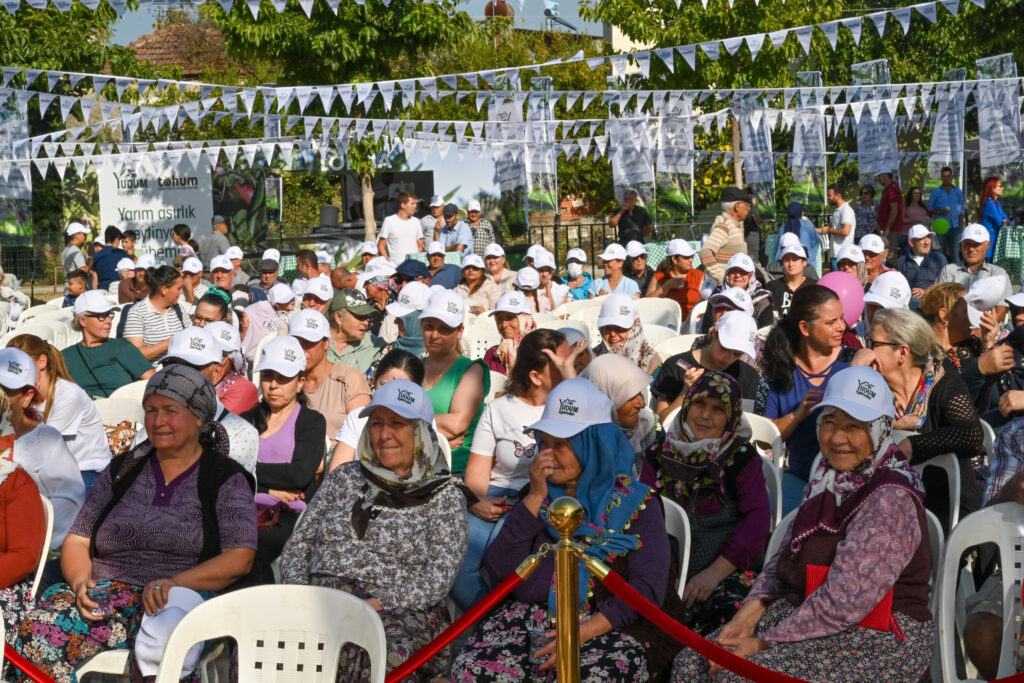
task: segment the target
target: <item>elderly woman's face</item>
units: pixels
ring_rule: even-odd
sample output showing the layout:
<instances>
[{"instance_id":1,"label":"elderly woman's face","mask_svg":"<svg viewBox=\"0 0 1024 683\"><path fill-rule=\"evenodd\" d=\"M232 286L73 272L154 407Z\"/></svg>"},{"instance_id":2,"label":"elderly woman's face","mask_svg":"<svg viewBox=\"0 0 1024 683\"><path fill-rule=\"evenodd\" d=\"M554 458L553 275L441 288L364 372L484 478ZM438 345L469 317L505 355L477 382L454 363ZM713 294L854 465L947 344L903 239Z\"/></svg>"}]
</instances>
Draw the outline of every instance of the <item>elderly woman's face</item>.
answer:
<instances>
[{"instance_id":1,"label":"elderly woman's face","mask_svg":"<svg viewBox=\"0 0 1024 683\"><path fill-rule=\"evenodd\" d=\"M413 421L399 415L387 407L380 406L371 413L368 422L371 443L381 465L392 471L400 477L408 476L412 469L415 443L415 427Z\"/></svg>"},{"instance_id":2,"label":"elderly woman's face","mask_svg":"<svg viewBox=\"0 0 1024 683\"><path fill-rule=\"evenodd\" d=\"M627 341L629 336L629 329L613 325L606 325L600 328L600 333L607 346L611 348L619 347Z\"/></svg>"},{"instance_id":3,"label":"elderly woman's face","mask_svg":"<svg viewBox=\"0 0 1024 683\"><path fill-rule=\"evenodd\" d=\"M710 439L717 439L722 438L729 415L729 406L722 400L708 396L698 396L691 401L686 417L686 423L697 440Z\"/></svg>"},{"instance_id":4,"label":"elderly woman's face","mask_svg":"<svg viewBox=\"0 0 1024 683\"><path fill-rule=\"evenodd\" d=\"M549 483L561 486L573 486L577 483L582 472L582 468L573 448L567 439L558 438L542 432L541 437L541 448L539 454L549 454L554 460L554 468L547 480Z\"/></svg>"},{"instance_id":5,"label":"elderly woman's face","mask_svg":"<svg viewBox=\"0 0 1024 683\"><path fill-rule=\"evenodd\" d=\"M837 472L850 472L874 452L868 425L853 418L840 409L836 409L821 419L818 434L822 455Z\"/></svg>"},{"instance_id":6,"label":"elderly woman's face","mask_svg":"<svg viewBox=\"0 0 1024 683\"><path fill-rule=\"evenodd\" d=\"M624 428L628 429L632 429L636 428L639 422L639 414L645 404L642 393L640 393L623 403L617 410L616 413L619 424Z\"/></svg>"},{"instance_id":7,"label":"elderly woman's face","mask_svg":"<svg viewBox=\"0 0 1024 683\"><path fill-rule=\"evenodd\" d=\"M909 355L905 346L893 344L882 325L875 325L871 328L867 344L874 351L875 361L873 365L888 382L892 378L896 377L901 368L909 361Z\"/></svg>"},{"instance_id":8,"label":"elderly woman's face","mask_svg":"<svg viewBox=\"0 0 1024 683\"><path fill-rule=\"evenodd\" d=\"M145 413L145 426L149 440L156 449L175 449L184 447L190 443L198 443L198 432L203 422L183 404L173 399L157 394L150 394L143 402Z\"/></svg>"},{"instance_id":9,"label":"elderly woman's face","mask_svg":"<svg viewBox=\"0 0 1024 683\"><path fill-rule=\"evenodd\" d=\"M729 270L726 275L729 286L745 289L749 286L753 274L747 272L741 268L734 268Z\"/></svg>"},{"instance_id":10,"label":"elderly woman's face","mask_svg":"<svg viewBox=\"0 0 1024 683\"><path fill-rule=\"evenodd\" d=\"M497 329L503 339L512 339L520 334L521 330L518 315L511 313L500 311L494 313L494 316Z\"/></svg>"}]
</instances>

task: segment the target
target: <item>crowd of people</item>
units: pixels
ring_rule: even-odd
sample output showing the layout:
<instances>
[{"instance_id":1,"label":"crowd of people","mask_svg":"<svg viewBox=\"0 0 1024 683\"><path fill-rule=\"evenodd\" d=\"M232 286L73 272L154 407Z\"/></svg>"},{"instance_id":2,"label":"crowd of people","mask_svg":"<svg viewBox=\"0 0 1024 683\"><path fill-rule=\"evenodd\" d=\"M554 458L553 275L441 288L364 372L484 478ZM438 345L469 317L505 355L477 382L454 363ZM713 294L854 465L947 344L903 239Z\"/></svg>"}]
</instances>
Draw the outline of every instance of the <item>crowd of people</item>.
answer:
<instances>
[{"instance_id":1,"label":"crowd of people","mask_svg":"<svg viewBox=\"0 0 1024 683\"><path fill-rule=\"evenodd\" d=\"M780 225L775 254L749 253L745 229L754 201L743 188L724 188L720 214L701 243L670 239L658 264L644 241L652 221L632 193L612 218L623 242L603 245L598 274L577 246L560 259L543 245L530 245L522 268L512 269L494 228L472 201L466 213L434 196L427 217L415 219L417 198L403 191L376 241L360 244L354 264L333 266L328 254L298 250L295 279L283 281L279 250L263 251L250 278L221 218L198 245L186 225L174 231L180 257L168 265L134 252L135 235L107 227L102 246L87 258L83 225L68 225L66 298L82 340L61 350L31 333L15 336L0 353L0 377L14 457L0 460L0 523L6 531L0 592L8 643L58 681L71 681L82 662L103 650L128 649L132 677L151 676L161 648L153 618L168 607L249 586L274 582L334 587L368 602L384 624L389 670L408 658L450 624L449 604L466 611L557 534L547 520L547 505L562 494L577 497L586 515L575 540L671 616L744 658L805 680L919 680L930 662L934 627L928 601L933 583L926 509L949 528L950 485L939 470L913 468L952 452L961 469L960 515L1018 496L1024 461L1016 445L1024 428L1024 297L1013 293L1008 274L986 259L1000 227L999 182L987 182L980 222L965 225L963 199L946 170L926 205L916 189L904 198L891 173L880 173L881 204L869 184L854 208L839 185L827 188L833 218L816 227L794 201ZM554 675L554 559L550 557L471 632L459 651L444 650L408 680L513 681ZM581 681L738 680L666 635L580 569ZM642 323L639 298L672 298L685 320L706 300L691 349L661 354ZM130 444L115 444L93 403L134 382L144 382L144 420ZM773 504L762 467L767 456L782 470L782 513L796 512L777 552L767 556ZM52 556L37 597L28 588L43 548L40 494L53 505ZM680 506L689 521L689 562L683 567L665 521L668 504ZM596 336L558 316L567 303L597 298ZM965 643L983 671L995 670L978 638L1000 628L979 611ZM786 453L765 453L752 439L753 414L775 423ZM342 652L338 681L363 680L370 664L363 651L349 644ZM495 331L491 348L471 350L462 341L471 317ZM986 472L981 468L982 418L1002 432ZM930 220L946 219L948 258Z\"/></svg>"}]
</instances>

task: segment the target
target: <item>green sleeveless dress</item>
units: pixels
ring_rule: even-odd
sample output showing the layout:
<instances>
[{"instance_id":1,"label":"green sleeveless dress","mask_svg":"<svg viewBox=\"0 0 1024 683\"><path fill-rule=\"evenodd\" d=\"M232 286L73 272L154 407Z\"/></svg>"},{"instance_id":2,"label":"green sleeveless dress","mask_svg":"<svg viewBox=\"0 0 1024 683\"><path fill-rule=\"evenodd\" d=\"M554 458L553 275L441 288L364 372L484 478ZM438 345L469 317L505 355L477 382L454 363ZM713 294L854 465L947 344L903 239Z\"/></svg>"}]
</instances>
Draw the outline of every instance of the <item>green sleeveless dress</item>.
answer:
<instances>
[{"instance_id":1,"label":"green sleeveless dress","mask_svg":"<svg viewBox=\"0 0 1024 683\"><path fill-rule=\"evenodd\" d=\"M484 391L485 396L490 390L490 372L482 359L472 360L465 356L460 356L437 384L427 392L432 404L435 414L449 414L453 395L466 371L474 364L479 364L483 371ZM471 423L461 446L452 450L452 472L463 472L467 464L474 433L484 407L482 402ZM439 438L445 438L439 434Z\"/></svg>"}]
</instances>

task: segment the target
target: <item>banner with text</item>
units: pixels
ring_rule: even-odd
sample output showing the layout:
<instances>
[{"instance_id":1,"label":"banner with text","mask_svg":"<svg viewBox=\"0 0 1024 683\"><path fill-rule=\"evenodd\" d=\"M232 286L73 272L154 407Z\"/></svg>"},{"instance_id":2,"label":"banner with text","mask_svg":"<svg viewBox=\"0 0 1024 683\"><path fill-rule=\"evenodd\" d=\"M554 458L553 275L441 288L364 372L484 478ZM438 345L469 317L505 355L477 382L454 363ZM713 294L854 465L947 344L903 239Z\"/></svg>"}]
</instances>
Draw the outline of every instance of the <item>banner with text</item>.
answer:
<instances>
[{"instance_id":1,"label":"banner with text","mask_svg":"<svg viewBox=\"0 0 1024 683\"><path fill-rule=\"evenodd\" d=\"M557 212L558 193L557 188L557 159L558 153L554 145L528 146L525 156L526 160L527 222L531 213L550 212Z\"/></svg>"},{"instance_id":2,"label":"banner with text","mask_svg":"<svg viewBox=\"0 0 1024 683\"><path fill-rule=\"evenodd\" d=\"M642 148L638 149L632 146L625 146L615 145L610 148L609 157L612 169L613 188L616 199L620 206L624 203L624 195L628 189L637 192L638 203L648 209L653 208L655 197L655 179L652 149Z\"/></svg>"},{"instance_id":3,"label":"banner with text","mask_svg":"<svg viewBox=\"0 0 1024 683\"><path fill-rule=\"evenodd\" d=\"M763 107L754 102L734 108L741 132L741 155L744 184L757 202L757 210L762 218L774 219L776 215L774 157L772 148L771 125Z\"/></svg>"},{"instance_id":4,"label":"banner with text","mask_svg":"<svg viewBox=\"0 0 1024 683\"><path fill-rule=\"evenodd\" d=\"M26 245L31 244L33 229L31 214L32 185L31 174L26 165L24 174L18 165L11 165L7 175L0 174L0 244L11 245L17 244ZM7 98L0 98L0 160L13 159L12 143L16 140L23 140L29 137L27 106L18 100L13 90Z\"/></svg>"},{"instance_id":5,"label":"banner with text","mask_svg":"<svg viewBox=\"0 0 1024 683\"><path fill-rule=\"evenodd\" d=\"M498 185L500 193L499 203L502 221L513 235L521 235L527 230L526 200L525 167L522 147L511 145L507 145L495 159L494 181Z\"/></svg>"},{"instance_id":6,"label":"banner with text","mask_svg":"<svg viewBox=\"0 0 1024 683\"><path fill-rule=\"evenodd\" d=\"M941 168L950 167L957 184L962 186L963 176L965 121L966 89L958 85L938 91L936 97L936 112L934 120L924 190L926 197L932 190L941 185ZM946 72L946 81L963 80L964 68Z\"/></svg>"},{"instance_id":7,"label":"banner with text","mask_svg":"<svg viewBox=\"0 0 1024 683\"><path fill-rule=\"evenodd\" d=\"M794 137L791 164L792 183L790 190L790 200L802 202L808 215L821 214L824 210L827 181L827 177L824 116L816 108L796 112L793 130Z\"/></svg>"},{"instance_id":8,"label":"banner with text","mask_svg":"<svg viewBox=\"0 0 1024 683\"><path fill-rule=\"evenodd\" d=\"M672 115L661 118L659 126L659 148L655 173L655 181L657 205L657 217L669 221L687 219L693 216L693 170L695 157L693 127L693 119L689 117L692 107L687 103L680 103L668 111Z\"/></svg>"},{"instance_id":9,"label":"banner with text","mask_svg":"<svg viewBox=\"0 0 1024 683\"><path fill-rule=\"evenodd\" d=\"M1002 202L1005 210L1024 201L1024 152L1022 145L1020 106L1018 96L1019 87L1016 80L983 80L978 83L975 93L978 116L980 163L982 180L996 175L1003 180L1004 190ZM979 78L986 79L1014 78L1016 74L1016 65L1011 55L1001 55L976 61Z\"/></svg>"}]
</instances>

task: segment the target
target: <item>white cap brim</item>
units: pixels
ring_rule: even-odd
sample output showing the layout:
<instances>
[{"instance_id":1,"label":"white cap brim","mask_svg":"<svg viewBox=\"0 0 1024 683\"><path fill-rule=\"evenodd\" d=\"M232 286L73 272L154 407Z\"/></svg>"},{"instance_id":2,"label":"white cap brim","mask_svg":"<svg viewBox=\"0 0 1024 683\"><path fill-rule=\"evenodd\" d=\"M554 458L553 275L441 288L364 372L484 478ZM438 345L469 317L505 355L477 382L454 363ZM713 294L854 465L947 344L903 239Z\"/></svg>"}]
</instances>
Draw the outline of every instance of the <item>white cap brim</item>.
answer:
<instances>
[{"instance_id":1,"label":"white cap brim","mask_svg":"<svg viewBox=\"0 0 1024 683\"><path fill-rule=\"evenodd\" d=\"M591 425L547 418L549 419L543 419L531 425L529 429L535 432L541 432L557 438L569 438L578 434Z\"/></svg>"}]
</instances>

